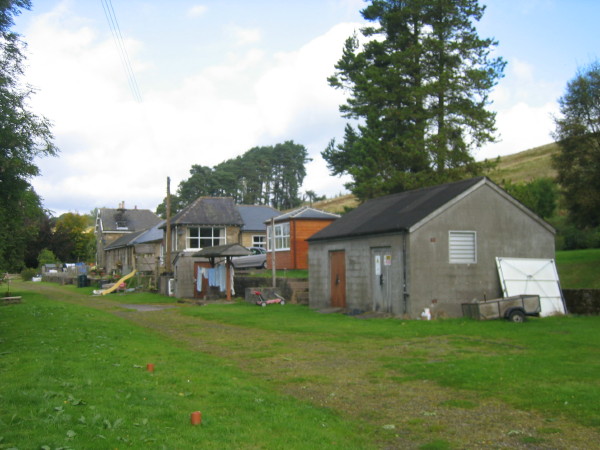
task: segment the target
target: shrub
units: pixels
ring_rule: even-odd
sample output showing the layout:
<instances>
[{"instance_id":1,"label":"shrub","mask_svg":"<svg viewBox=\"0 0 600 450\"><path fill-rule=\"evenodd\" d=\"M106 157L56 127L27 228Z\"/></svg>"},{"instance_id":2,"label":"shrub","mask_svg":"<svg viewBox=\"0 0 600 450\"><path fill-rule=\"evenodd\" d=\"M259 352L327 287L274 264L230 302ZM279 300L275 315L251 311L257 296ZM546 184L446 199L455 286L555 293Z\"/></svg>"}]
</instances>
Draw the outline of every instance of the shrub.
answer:
<instances>
[{"instance_id":1,"label":"shrub","mask_svg":"<svg viewBox=\"0 0 600 450\"><path fill-rule=\"evenodd\" d=\"M37 273L36 269L30 268L26 268L22 270L21 275L21 279L24 281L31 281L32 279Z\"/></svg>"}]
</instances>

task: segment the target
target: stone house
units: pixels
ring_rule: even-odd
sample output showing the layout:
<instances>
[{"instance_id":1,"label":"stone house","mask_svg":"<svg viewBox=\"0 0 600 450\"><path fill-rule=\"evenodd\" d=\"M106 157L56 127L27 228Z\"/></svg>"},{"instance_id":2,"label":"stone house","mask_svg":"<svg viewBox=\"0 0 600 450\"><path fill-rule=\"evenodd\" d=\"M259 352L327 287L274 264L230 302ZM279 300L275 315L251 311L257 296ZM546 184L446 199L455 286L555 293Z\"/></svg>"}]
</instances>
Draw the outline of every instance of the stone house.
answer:
<instances>
[{"instance_id":1,"label":"stone house","mask_svg":"<svg viewBox=\"0 0 600 450\"><path fill-rule=\"evenodd\" d=\"M147 230L160 223L161 219L151 211L146 209L126 209L123 201L117 209L105 208L98 208L95 227L96 243L96 266L104 268L107 272L118 269L113 265L106 265L112 262L106 260L105 248L119 239L129 235Z\"/></svg>"},{"instance_id":2,"label":"stone house","mask_svg":"<svg viewBox=\"0 0 600 450\"><path fill-rule=\"evenodd\" d=\"M200 197L170 219L171 237L171 257L173 272L173 279L171 291L174 296L180 298L201 298L203 294L197 283L199 273L211 266L207 258L198 257L193 255L204 248L241 242L241 230L244 224L242 217L232 198L218 197ZM159 227L166 232L166 223ZM166 248L166 235L162 245Z\"/></svg>"},{"instance_id":3,"label":"stone house","mask_svg":"<svg viewBox=\"0 0 600 450\"><path fill-rule=\"evenodd\" d=\"M269 206L255 205L238 205L237 207L244 223L241 230L240 244L247 248L254 247L266 248L266 221L281 214L278 210Z\"/></svg>"}]
</instances>

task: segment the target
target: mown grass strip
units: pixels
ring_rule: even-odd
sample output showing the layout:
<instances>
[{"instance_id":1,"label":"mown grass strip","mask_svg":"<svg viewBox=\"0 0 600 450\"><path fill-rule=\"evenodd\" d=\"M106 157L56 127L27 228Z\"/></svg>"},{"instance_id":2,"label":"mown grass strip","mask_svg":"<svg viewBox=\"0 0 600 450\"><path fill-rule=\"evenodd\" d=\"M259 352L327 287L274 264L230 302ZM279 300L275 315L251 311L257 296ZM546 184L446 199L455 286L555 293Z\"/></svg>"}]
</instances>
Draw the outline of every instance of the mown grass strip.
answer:
<instances>
[{"instance_id":1,"label":"mown grass strip","mask_svg":"<svg viewBox=\"0 0 600 450\"><path fill-rule=\"evenodd\" d=\"M556 252L556 261L562 287L569 289L600 289L600 249L588 249L584 250L562 251Z\"/></svg>"},{"instance_id":2,"label":"mown grass strip","mask_svg":"<svg viewBox=\"0 0 600 450\"><path fill-rule=\"evenodd\" d=\"M235 305L213 305L209 307L182 310L183 314L240 326L297 335L297 339L316 339L342 342L365 349L371 346L375 350L392 342L402 343L408 352L400 357L386 356L381 358L382 368L394 372L397 380L432 380L443 386L476 391L482 395L497 398L523 409L535 409L550 417L561 415L588 426L600 427L600 414L597 407L600 402L600 355L596 348L600 333L600 317L552 317L528 320L525 324L516 324L504 321L475 321L464 319L455 319L431 321L405 321L394 319L361 319L337 314L323 315L302 306L293 305L261 307L240 303Z\"/></svg>"},{"instance_id":3,"label":"mown grass strip","mask_svg":"<svg viewBox=\"0 0 600 450\"><path fill-rule=\"evenodd\" d=\"M151 332L105 312L71 304L49 300L38 294L24 293L24 303L0 308L0 448L176 448L369 448L367 429L344 420L332 412L277 393L265 381L252 378L224 360L188 350ZM190 426L190 413L199 409L203 416L202 426ZM146 370L146 363L156 364L152 374Z\"/></svg>"}]
</instances>

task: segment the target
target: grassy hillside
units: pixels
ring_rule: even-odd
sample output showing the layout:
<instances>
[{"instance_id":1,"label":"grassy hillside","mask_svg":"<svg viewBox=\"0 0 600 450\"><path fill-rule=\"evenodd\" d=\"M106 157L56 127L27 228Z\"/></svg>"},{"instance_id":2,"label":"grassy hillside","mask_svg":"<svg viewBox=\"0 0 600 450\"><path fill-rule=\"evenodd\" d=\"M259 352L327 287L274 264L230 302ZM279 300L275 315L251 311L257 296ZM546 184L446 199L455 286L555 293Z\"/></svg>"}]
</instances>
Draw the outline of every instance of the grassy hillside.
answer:
<instances>
[{"instance_id":1,"label":"grassy hillside","mask_svg":"<svg viewBox=\"0 0 600 450\"><path fill-rule=\"evenodd\" d=\"M521 183L528 182L540 177L551 178L555 178L556 172L551 165L551 158L558 150L557 144L553 143L537 147L514 154L501 157L496 168L484 174L497 184L503 184L506 180L515 183ZM313 207L326 211L336 213L344 213L344 207L354 208L358 206L358 202L351 193L349 194L314 203Z\"/></svg>"},{"instance_id":2,"label":"grassy hillside","mask_svg":"<svg viewBox=\"0 0 600 450\"><path fill-rule=\"evenodd\" d=\"M558 144L552 143L514 154L501 157L499 162L496 168L486 174L491 180L498 184L502 184L503 181L510 181L513 183L519 183L528 182L538 178L555 178L556 172L552 167L551 163L552 155L558 152Z\"/></svg>"},{"instance_id":3,"label":"grassy hillside","mask_svg":"<svg viewBox=\"0 0 600 450\"><path fill-rule=\"evenodd\" d=\"M314 208L333 213L339 214L345 212L345 207L350 208L355 208L359 203L357 199L351 194L347 194L330 199L322 200L324 201L315 202L313 205Z\"/></svg>"}]
</instances>

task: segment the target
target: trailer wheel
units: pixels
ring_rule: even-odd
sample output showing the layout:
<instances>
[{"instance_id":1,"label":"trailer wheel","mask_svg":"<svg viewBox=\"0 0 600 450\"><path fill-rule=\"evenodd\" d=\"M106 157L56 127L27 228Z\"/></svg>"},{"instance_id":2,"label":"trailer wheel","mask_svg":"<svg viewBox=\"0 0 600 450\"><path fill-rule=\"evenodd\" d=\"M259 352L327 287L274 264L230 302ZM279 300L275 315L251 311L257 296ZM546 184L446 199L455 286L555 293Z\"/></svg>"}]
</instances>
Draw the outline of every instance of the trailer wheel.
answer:
<instances>
[{"instance_id":1,"label":"trailer wheel","mask_svg":"<svg viewBox=\"0 0 600 450\"><path fill-rule=\"evenodd\" d=\"M517 323L521 323L525 321L525 315L523 311L518 309L510 312L508 319L509 321Z\"/></svg>"}]
</instances>

